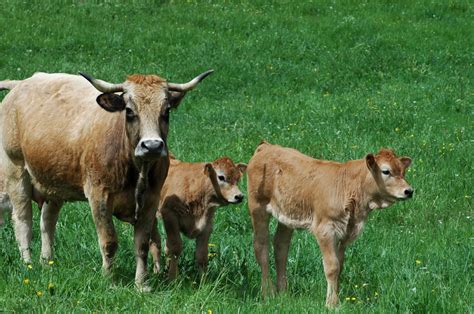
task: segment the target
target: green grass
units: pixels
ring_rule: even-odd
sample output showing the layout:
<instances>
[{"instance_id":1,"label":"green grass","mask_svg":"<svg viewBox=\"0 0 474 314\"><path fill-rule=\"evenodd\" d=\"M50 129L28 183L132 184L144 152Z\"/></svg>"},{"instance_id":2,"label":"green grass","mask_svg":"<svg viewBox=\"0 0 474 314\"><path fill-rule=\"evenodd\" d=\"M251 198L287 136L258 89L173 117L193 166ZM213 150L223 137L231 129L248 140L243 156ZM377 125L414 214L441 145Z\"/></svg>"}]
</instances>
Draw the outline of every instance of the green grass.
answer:
<instances>
[{"instance_id":1,"label":"green grass","mask_svg":"<svg viewBox=\"0 0 474 314\"><path fill-rule=\"evenodd\" d=\"M362 235L348 250L341 285L341 313L366 312L464 313L473 312L473 193L474 35L473 3L467 0L423 1L183 1L164 1L124 3L113 1L97 4L91 1L41 2L5 0L0 7L0 79L23 79L37 71L77 73L83 71L106 80L120 82L130 73L156 73L172 81L183 82L210 68L216 71L188 96L171 118L169 145L178 158L188 161L208 161L224 155L246 163L261 139L295 148L314 157L342 161L357 158L386 146L413 158L413 165L406 176L416 191L413 199L372 214ZM211 242L217 244L206 279L201 280L195 276L192 242L186 241L179 281L167 283L163 275L151 278L153 293L140 295L133 287L134 263L131 226L116 221L120 244L113 281L100 275L101 260L89 206L84 203L70 203L63 208L58 225L55 264L45 268L35 261L31 270L20 262L10 218L0 232L0 311L13 312L37 311L42 312L208 312L323 312L326 287L319 249L309 232L297 232L293 238L288 267L290 292L263 302L259 293L260 273L253 254L251 225L245 204L219 209ZM35 211L33 254L39 260L39 216Z\"/></svg>"}]
</instances>

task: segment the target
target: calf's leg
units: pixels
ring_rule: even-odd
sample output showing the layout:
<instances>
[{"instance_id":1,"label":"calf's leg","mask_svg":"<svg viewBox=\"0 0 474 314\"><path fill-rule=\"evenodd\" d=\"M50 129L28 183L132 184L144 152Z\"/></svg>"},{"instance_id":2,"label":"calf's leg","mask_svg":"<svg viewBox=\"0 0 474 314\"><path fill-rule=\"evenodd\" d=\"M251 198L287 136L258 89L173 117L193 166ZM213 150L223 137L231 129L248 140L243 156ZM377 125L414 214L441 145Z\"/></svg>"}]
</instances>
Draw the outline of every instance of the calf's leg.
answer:
<instances>
[{"instance_id":1,"label":"calf's leg","mask_svg":"<svg viewBox=\"0 0 474 314\"><path fill-rule=\"evenodd\" d=\"M286 267L287 263L288 253L292 235L294 230L290 228L279 222L277 228L274 238L274 248L275 260L277 279L277 292L285 291L287 287Z\"/></svg>"},{"instance_id":2,"label":"calf's leg","mask_svg":"<svg viewBox=\"0 0 474 314\"><path fill-rule=\"evenodd\" d=\"M41 228L41 254L40 261L45 262L53 258L53 247L54 237L55 231L60 209L62 205L62 202L53 201L49 201L44 203L41 211L40 230Z\"/></svg>"},{"instance_id":3,"label":"calf's leg","mask_svg":"<svg viewBox=\"0 0 474 314\"><path fill-rule=\"evenodd\" d=\"M196 250L195 254L196 262L198 269L199 273L203 273L207 271L208 261L208 250L209 240L211 232L211 228L208 228L202 232L196 239Z\"/></svg>"},{"instance_id":4,"label":"calf's leg","mask_svg":"<svg viewBox=\"0 0 474 314\"><path fill-rule=\"evenodd\" d=\"M334 231L331 225L320 224L314 232L322 253L324 270L327 282L326 307L335 307L338 302L338 289L339 283L340 265L337 250L337 243Z\"/></svg>"},{"instance_id":5,"label":"calf's leg","mask_svg":"<svg viewBox=\"0 0 474 314\"><path fill-rule=\"evenodd\" d=\"M168 272L168 278L171 280L176 278L178 273L178 260L181 253L183 249L183 246L180 234L179 225L177 219L177 217L171 214L163 214L163 219L167 237L166 242L166 254L170 259L169 267Z\"/></svg>"},{"instance_id":6,"label":"calf's leg","mask_svg":"<svg viewBox=\"0 0 474 314\"><path fill-rule=\"evenodd\" d=\"M160 271L160 265L161 245L161 241L157 226L157 218L155 218L151 232L150 245L149 249L153 259L153 272L155 273L159 273Z\"/></svg>"},{"instance_id":7,"label":"calf's leg","mask_svg":"<svg viewBox=\"0 0 474 314\"><path fill-rule=\"evenodd\" d=\"M249 208L252 220L253 227L254 231L254 237L253 242L255 255L262 272L261 285L263 298L268 297L266 296L273 293L273 287L271 279L269 275L269 215L264 208L255 207L251 206L251 201L249 198Z\"/></svg>"}]
</instances>

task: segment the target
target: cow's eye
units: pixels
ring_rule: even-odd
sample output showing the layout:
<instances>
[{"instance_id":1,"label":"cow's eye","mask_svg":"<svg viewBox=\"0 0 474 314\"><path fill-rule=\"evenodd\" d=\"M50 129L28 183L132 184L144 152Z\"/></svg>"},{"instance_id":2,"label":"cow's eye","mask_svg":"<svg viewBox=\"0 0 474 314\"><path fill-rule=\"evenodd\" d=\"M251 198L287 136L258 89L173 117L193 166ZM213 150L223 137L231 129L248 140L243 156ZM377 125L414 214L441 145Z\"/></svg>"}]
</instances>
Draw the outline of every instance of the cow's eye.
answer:
<instances>
[{"instance_id":1,"label":"cow's eye","mask_svg":"<svg viewBox=\"0 0 474 314\"><path fill-rule=\"evenodd\" d=\"M131 120L132 119L136 117L134 116L136 116L134 112L131 108L127 107L125 108L127 120Z\"/></svg>"},{"instance_id":2,"label":"cow's eye","mask_svg":"<svg viewBox=\"0 0 474 314\"><path fill-rule=\"evenodd\" d=\"M218 178L220 181L225 182L225 176L223 175L219 175Z\"/></svg>"},{"instance_id":3,"label":"cow's eye","mask_svg":"<svg viewBox=\"0 0 474 314\"><path fill-rule=\"evenodd\" d=\"M386 169L385 169L381 171L383 172L382 173L385 175L390 175L390 170Z\"/></svg>"}]
</instances>

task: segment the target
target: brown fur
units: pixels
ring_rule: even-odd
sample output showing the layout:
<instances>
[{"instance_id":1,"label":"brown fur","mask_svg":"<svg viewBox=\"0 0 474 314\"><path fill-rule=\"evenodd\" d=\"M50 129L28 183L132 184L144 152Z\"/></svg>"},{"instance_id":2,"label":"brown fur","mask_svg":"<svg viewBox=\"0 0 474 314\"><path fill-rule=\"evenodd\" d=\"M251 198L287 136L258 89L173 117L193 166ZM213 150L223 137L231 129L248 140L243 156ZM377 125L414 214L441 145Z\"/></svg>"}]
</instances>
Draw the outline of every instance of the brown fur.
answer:
<instances>
[{"instance_id":1,"label":"brown fur","mask_svg":"<svg viewBox=\"0 0 474 314\"><path fill-rule=\"evenodd\" d=\"M269 236L268 225L271 214L279 221L274 240L275 261L277 273L277 291L286 290L286 266L288 251L293 229L301 228L310 230L318 241L323 257L324 268L328 286L326 301L327 306L335 306L338 301L337 292L339 285L339 275L342 270L345 247L358 236L371 209L387 207L399 199L405 199L411 196L412 190L404 178L404 172L411 162L408 157L397 158L391 150L383 149L376 155L368 154L365 159L350 161L343 163L313 159L293 149L263 142L258 146L248 165L248 202L254 230L254 246L256 257L262 271L262 289L264 296L273 290L269 275L269 259L268 248ZM382 174L390 168L391 175Z\"/></svg>"},{"instance_id":2,"label":"brown fur","mask_svg":"<svg viewBox=\"0 0 474 314\"><path fill-rule=\"evenodd\" d=\"M183 95L179 95L179 101L172 104L167 99L168 91L164 80L156 76L131 75L124 85L123 99L113 94L101 94L83 77L65 74L53 74L37 73L30 78L19 82L4 99L1 111L1 135L2 139L1 160L6 173L8 193L14 207L15 232L23 259L28 263L31 259L29 247L31 240L31 192L33 187L49 200L47 208L42 212L42 224L47 240L42 250L42 258L51 259L51 243L60 207L64 201L77 200L89 200L97 230L103 261L103 268L108 273L117 248L117 237L113 226L112 215L134 224L135 253L137 260L136 284L143 287L149 238L160 192L168 170L169 160L167 155L139 158L133 153L142 138L163 138L165 153L168 121L163 115L164 111L178 105ZM104 110L95 102L100 94L102 103L108 106L108 101L123 101L139 118L128 121L123 111L111 113ZM135 191L139 172L148 170L145 175L140 215L135 222Z\"/></svg>"},{"instance_id":3,"label":"brown fur","mask_svg":"<svg viewBox=\"0 0 474 314\"><path fill-rule=\"evenodd\" d=\"M208 244L210 235L212 231L212 223L216 207L234 203L242 202L243 196L237 185L246 168L245 164L234 164L229 157L222 157L211 163L186 163L172 158L169 173L162 190L158 217L162 217L167 236L166 241L166 253L170 257L169 278L176 278L178 259L182 251L182 241L180 235L182 233L189 238L196 239L196 251L195 256L199 271L203 271L207 268L208 258ZM155 266L155 271L159 270L160 243L158 231L154 228L151 241L151 250ZM219 181L219 176L225 176L225 182Z\"/></svg>"}]
</instances>

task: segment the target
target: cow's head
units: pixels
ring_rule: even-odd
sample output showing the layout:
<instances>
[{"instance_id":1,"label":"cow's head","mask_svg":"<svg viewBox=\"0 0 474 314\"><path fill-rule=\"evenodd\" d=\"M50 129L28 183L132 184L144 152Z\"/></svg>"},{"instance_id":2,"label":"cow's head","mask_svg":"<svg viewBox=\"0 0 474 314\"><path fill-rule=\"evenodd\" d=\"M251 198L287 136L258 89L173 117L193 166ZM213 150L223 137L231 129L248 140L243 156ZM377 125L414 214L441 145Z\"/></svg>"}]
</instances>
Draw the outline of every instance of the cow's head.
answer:
<instances>
[{"instance_id":1,"label":"cow's head","mask_svg":"<svg viewBox=\"0 0 474 314\"><path fill-rule=\"evenodd\" d=\"M125 120L127 136L136 159L142 161L151 161L167 155L166 138L167 138L170 110L177 107L187 92L197 86L199 82L214 71L210 70L203 73L187 83L183 84L168 83L163 79L154 75L130 75L124 83L114 84L93 78L85 74L81 73L94 87L102 93L96 99L97 103L105 110L111 112L122 112Z\"/></svg>"},{"instance_id":2,"label":"cow's head","mask_svg":"<svg viewBox=\"0 0 474 314\"><path fill-rule=\"evenodd\" d=\"M413 194L413 189L404 178L406 169L410 166L412 160L408 157L397 157L393 151L385 148L380 150L380 152L374 156L373 154L368 154L365 159L368 167L377 184L378 192L382 198L390 204L397 200L401 200L411 198Z\"/></svg>"},{"instance_id":3,"label":"cow's head","mask_svg":"<svg viewBox=\"0 0 474 314\"><path fill-rule=\"evenodd\" d=\"M246 171L247 165L242 163L235 165L231 159L227 157L223 157L205 165L204 173L208 175L213 185L217 198L224 204L231 203L236 204L241 202L244 197L242 193L238 187L238 183L244 172Z\"/></svg>"}]
</instances>

